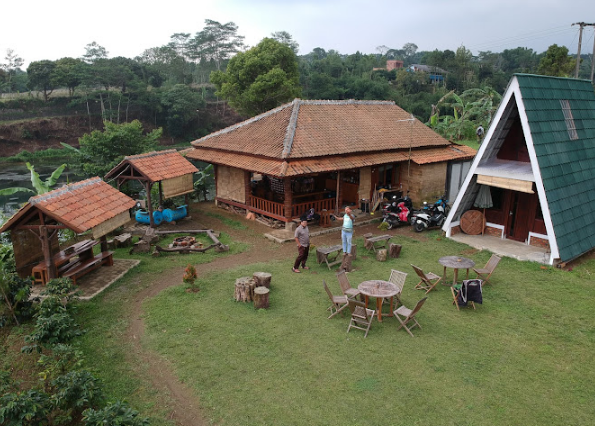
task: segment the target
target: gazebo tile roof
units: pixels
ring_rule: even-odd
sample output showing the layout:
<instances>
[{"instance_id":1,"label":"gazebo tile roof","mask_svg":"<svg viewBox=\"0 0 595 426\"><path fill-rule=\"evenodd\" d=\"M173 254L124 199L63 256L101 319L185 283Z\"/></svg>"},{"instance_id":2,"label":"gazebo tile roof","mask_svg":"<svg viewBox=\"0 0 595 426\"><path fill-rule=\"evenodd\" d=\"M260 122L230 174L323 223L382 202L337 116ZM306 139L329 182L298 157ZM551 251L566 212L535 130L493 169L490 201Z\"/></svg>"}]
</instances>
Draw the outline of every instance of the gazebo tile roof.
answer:
<instances>
[{"instance_id":1,"label":"gazebo tile roof","mask_svg":"<svg viewBox=\"0 0 595 426\"><path fill-rule=\"evenodd\" d=\"M148 153L125 157L123 161L119 164L106 175L106 178L112 178L117 176L120 172L124 165L129 164L152 182L156 182L181 176L194 173L199 170L176 150L167 150L165 151L156 151Z\"/></svg>"}]
</instances>

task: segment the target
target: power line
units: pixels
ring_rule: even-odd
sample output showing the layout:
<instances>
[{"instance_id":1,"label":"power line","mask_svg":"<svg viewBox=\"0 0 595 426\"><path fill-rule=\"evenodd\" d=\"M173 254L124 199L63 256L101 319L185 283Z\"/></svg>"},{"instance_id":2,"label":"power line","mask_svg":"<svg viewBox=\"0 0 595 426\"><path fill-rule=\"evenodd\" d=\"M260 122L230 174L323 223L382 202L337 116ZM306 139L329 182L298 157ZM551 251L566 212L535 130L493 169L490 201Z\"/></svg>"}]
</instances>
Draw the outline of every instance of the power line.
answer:
<instances>
[{"instance_id":1,"label":"power line","mask_svg":"<svg viewBox=\"0 0 595 426\"><path fill-rule=\"evenodd\" d=\"M574 33L577 31L567 26L563 27L557 27L520 34L504 38L476 44L468 46L469 49L482 50L484 49L495 48L524 41L533 40L555 36L556 35Z\"/></svg>"}]
</instances>

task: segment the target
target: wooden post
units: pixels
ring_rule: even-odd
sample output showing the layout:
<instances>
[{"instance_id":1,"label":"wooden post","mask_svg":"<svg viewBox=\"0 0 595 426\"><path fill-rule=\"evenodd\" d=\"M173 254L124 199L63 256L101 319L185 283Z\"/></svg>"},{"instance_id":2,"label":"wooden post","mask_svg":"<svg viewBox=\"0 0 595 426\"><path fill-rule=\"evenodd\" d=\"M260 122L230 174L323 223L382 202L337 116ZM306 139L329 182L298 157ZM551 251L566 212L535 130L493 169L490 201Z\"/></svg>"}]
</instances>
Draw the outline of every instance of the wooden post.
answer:
<instances>
[{"instance_id":1,"label":"wooden post","mask_svg":"<svg viewBox=\"0 0 595 426\"><path fill-rule=\"evenodd\" d=\"M293 200L291 184L291 178L283 178L284 190L284 215L287 222L290 222L292 218L292 208Z\"/></svg>"},{"instance_id":2,"label":"wooden post","mask_svg":"<svg viewBox=\"0 0 595 426\"><path fill-rule=\"evenodd\" d=\"M42 246L42 250L44 255L44 259L49 279L57 278L56 271L52 260L51 249L51 243L49 239L47 227L42 224L39 228L40 237Z\"/></svg>"},{"instance_id":3,"label":"wooden post","mask_svg":"<svg viewBox=\"0 0 595 426\"><path fill-rule=\"evenodd\" d=\"M402 246L398 244L389 243L389 256L392 258L398 258L400 255L401 250Z\"/></svg>"},{"instance_id":4,"label":"wooden post","mask_svg":"<svg viewBox=\"0 0 595 426\"><path fill-rule=\"evenodd\" d=\"M158 189L159 201L159 205L162 206L163 204L163 199L162 186L161 181L158 181Z\"/></svg>"},{"instance_id":5,"label":"wooden post","mask_svg":"<svg viewBox=\"0 0 595 426\"><path fill-rule=\"evenodd\" d=\"M338 215L339 209L339 198L340 184L339 186L340 178L340 171L337 171L337 181L336 190L335 209L335 215Z\"/></svg>"},{"instance_id":6,"label":"wooden post","mask_svg":"<svg viewBox=\"0 0 595 426\"><path fill-rule=\"evenodd\" d=\"M108 250L107 241L107 237L104 235L100 237L100 242L101 252L107 252Z\"/></svg>"},{"instance_id":7,"label":"wooden post","mask_svg":"<svg viewBox=\"0 0 595 426\"><path fill-rule=\"evenodd\" d=\"M254 291L254 309L267 309L269 306L269 289L263 286L259 287L256 287Z\"/></svg>"},{"instance_id":8,"label":"wooden post","mask_svg":"<svg viewBox=\"0 0 595 426\"><path fill-rule=\"evenodd\" d=\"M153 217L153 211L151 197L151 189L152 185L149 181L145 183L145 188L147 195L147 209L149 213L149 217L150 227L155 227L155 225Z\"/></svg>"}]
</instances>

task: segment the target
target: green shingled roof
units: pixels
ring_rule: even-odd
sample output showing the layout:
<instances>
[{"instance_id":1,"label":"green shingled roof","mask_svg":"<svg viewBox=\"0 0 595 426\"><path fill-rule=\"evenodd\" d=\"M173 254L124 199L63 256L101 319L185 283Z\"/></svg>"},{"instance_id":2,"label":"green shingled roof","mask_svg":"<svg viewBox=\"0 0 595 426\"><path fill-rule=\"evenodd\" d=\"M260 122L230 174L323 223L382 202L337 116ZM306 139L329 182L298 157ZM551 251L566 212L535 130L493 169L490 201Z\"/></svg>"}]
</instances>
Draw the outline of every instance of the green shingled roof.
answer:
<instances>
[{"instance_id":1,"label":"green shingled roof","mask_svg":"<svg viewBox=\"0 0 595 426\"><path fill-rule=\"evenodd\" d=\"M545 190L560 256L561 261L571 260L595 247L595 228L593 218L593 208L595 204L595 93L590 81L564 78L520 74L516 74L518 81ZM560 100L568 100L572 114L578 138L574 140L570 138Z\"/></svg>"}]
</instances>

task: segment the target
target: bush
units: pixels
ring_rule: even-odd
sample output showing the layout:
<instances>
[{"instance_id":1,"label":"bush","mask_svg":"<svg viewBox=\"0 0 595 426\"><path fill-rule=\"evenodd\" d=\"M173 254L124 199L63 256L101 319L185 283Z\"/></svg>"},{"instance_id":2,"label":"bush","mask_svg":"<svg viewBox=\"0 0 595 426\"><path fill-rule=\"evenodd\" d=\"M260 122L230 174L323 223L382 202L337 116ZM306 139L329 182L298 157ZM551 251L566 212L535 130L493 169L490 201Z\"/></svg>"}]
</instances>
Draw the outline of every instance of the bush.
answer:
<instances>
[{"instance_id":1,"label":"bush","mask_svg":"<svg viewBox=\"0 0 595 426\"><path fill-rule=\"evenodd\" d=\"M97 410L91 409L84 410L83 417L87 426L103 426L107 425L114 426L148 426L149 422L147 418L143 418L139 417L139 413L131 408L125 403L117 400L115 403L108 404L105 408Z\"/></svg>"},{"instance_id":2,"label":"bush","mask_svg":"<svg viewBox=\"0 0 595 426\"><path fill-rule=\"evenodd\" d=\"M8 426L22 426L26 425L39 426L50 424L48 418L51 411L51 403L48 395L38 390L30 390L26 392L4 394L0 399L0 424Z\"/></svg>"}]
</instances>

